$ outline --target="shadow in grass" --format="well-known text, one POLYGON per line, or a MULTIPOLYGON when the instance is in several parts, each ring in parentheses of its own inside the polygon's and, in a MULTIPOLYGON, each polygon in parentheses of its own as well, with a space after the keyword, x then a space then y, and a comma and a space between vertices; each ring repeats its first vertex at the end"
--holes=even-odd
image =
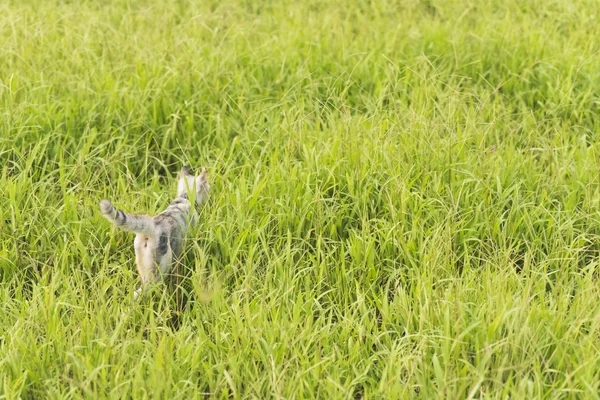
POLYGON ((191 281, 191 270, 188 268, 181 268, 181 265, 169 278, 167 281, 167 289, 170 296, 169 300, 171 307, 171 315, 168 321, 168 325, 171 329, 176 330, 180 328, 183 315, 187 310, 190 300, 193 300, 193 287, 191 281))

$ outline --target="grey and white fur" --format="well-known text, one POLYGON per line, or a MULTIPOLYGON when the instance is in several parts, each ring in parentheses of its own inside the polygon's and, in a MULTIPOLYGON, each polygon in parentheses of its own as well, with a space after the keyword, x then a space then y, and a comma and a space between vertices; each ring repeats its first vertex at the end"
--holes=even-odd
POLYGON ((185 165, 179 174, 177 196, 163 212, 153 217, 145 215, 137 215, 129 214, 115 208, 109 200, 102 200, 99 205, 103 215, 116 226, 124 230, 136 233, 134 244, 137 268, 143 284, 133 293, 136 300, 147 291, 151 284, 160 281, 163 277, 170 273, 175 263, 182 252, 185 235, 189 228, 194 225, 197 220, 196 206, 207 199, 210 187, 206 170, 204 167, 200 175, 194 177, 185 165))

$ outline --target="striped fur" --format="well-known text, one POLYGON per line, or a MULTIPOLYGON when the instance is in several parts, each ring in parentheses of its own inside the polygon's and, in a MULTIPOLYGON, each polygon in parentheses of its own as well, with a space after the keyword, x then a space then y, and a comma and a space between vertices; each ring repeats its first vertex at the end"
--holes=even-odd
POLYGON ((200 176, 193 176, 186 167, 183 167, 179 175, 177 196, 163 212, 153 217, 129 214, 116 209, 109 200, 101 200, 100 208, 104 216, 116 226, 127 231, 136 233, 134 244, 137 268, 143 284, 134 294, 134 298, 140 297, 152 283, 159 281, 170 272, 175 261, 181 255, 186 231, 198 220, 195 206, 206 200, 210 189, 206 169, 203 168, 200 176))
POLYGON ((149 234, 153 232, 154 228, 154 224, 151 217, 144 215, 132 215, 116 209, 109 200, 101 200, 100 207, 103 214, 107 219, 120 228, 126 231, 132 232, 149 234))

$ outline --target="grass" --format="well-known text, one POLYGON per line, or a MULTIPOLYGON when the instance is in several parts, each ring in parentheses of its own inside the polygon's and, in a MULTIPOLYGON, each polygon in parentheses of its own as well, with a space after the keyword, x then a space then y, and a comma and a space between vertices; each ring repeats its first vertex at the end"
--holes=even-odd
POLYGON ((0 9, 0 398, 458 398, 597 398, 600 387, 599 191, 600 145, 600 5, 596 1, 360 0, 347 1, 167 0, 61 1, 7 0, 0 9), (132 235, 113 229, 99 213, 98 200, 107 198, 126 211, 156 213, 174 197, 176 173, 183 164, 209 167, 213 191, 186 249, 182 286, 189 303, 174 323, 175 300, 168 286, 160 286, 141 304, 133 304, 132 293, 138 282, 133 260, 132 235))

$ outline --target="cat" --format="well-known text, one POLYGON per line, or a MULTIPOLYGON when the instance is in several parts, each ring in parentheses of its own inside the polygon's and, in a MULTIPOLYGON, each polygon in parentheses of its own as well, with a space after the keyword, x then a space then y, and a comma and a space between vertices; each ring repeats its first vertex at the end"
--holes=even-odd
POLYGON ((179 174, 177 196, 163 212, 153 217, 145 215, 137 215, 129 214, 115 208, 110 201, 105 199, 100 202, 100 208, 103 215, 111 222, 123 230, 136 233, 134 244, 137 268, 141 278, 142 284, 134 293, 134 299, 139 299, 148 289, 152 284, 158 282, 172 270, 173 265, 182 253, 184 237, 188 229, 196 223, 198 216, 195 207, 207 199, 210 189, 207 172, 204 167, 198 176, 193 176, 185 165, 179 174))

